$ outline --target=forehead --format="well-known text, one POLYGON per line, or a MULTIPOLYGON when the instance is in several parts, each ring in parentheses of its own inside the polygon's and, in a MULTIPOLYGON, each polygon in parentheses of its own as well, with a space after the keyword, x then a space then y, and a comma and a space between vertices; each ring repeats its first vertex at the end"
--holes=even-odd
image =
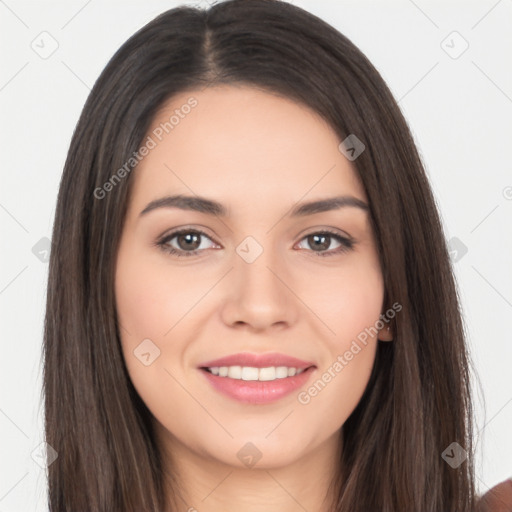
POLYGON ((278 201, 295 202, 302 198, 309 199, 334 192, 348 193, 365 200, 364 190, 351 164, 339 150, 340 138, 321 117, 308 107, 286 98, 248 86, 234 86, 230 85, 182 92, 166 102, 153 119, 144 141, 152 140, 150 151, 139 163, 134 174, 133 200, 141 206, 144 201, 151 200, 164 193, 181 193, 205 195, 243 203, 254 199, 267 202, 278 201))

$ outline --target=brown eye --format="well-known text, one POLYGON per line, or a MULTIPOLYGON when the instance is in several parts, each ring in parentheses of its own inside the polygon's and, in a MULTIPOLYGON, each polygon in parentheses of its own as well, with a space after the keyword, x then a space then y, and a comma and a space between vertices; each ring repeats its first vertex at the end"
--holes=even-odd
POLYGON ((319 256, 328 256, 345 252, 353 248, 354 241, 340 235, 331 231, 320 231, 322 232, 317 232, 307 235, 302 239, 307 241, 307 245, 311 248, 314 253, 319 256), (329 250, 332 244, 333 238, 339 245, 339 247, 332 250, 329 250))
POLYGON ((200 241, 201 235, 196 233, 188 233, 184 234, 180 234, 175 236, 178 245, 181 249, 186 250, 190 249, 195 250, 200 246, 200 241))
POLYGON ((332 237, 330 235, 322 234, 315 234, 307 236, 307 239, 310 246, 316 248, 313 250, 328 250, 331 244, 332 237))
POLYGON ((208 247, 201 248, 202 238, 212 240, 205 233, 199 230, 183 229, 169 234, 162 238, 157 244, 161 249, 168 253, 179 256, 192 256, 208 248, 208 247), (175 240, 174 244, 170 243, 175 240))

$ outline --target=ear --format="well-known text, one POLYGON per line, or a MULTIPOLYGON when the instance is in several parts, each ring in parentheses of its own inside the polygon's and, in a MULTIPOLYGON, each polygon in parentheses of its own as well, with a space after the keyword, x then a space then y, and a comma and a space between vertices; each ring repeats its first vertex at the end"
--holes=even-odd
POLYGON ((386 342, 393 341, 393 339, 394 335, 390 325, 388 324, 378 331, 378 339, 381 341, 386 342))

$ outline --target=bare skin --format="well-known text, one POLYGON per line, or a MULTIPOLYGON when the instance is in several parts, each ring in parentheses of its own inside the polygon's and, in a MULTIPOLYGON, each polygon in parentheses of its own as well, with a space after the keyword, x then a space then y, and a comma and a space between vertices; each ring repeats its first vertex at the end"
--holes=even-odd
POLYGON ((478 512, 510 512, 512 509, 512 478, 511 478, 496 485, 486 492, 480 499, 479 504, 478 512))
POLYGON ((132 382, 154 417, 158 439, 168 466, 177 474, 183 490, 179 510, 270 512, 328 512, 328 485, 338 470, 336 463, 342 446, 340 429, 359 402, 369 380, 378 340, 392 340, 392 333, 384 328, 372 334, 341 370, 333 373, 333 365, 362 331, 375 325, 383 311, 384 284, 368 211, 352 206, 292 218, 289 211, 300 203, 337 196, 352 196, 367 204, 366 195, 349 160, 337 149, 341 141, 328 125, 311 110, 292 101, 249 87, 224 86, 184 92, 170 100, 154 120, 148 135, 193 96, 198 104, 165 135, 134 170, 134 181, 117 260, 115 293, 125 359, 132 382), (202 362, 240 352, 261 353, 277 352, 314 362, 316 368, 302 391, 307 391, 330 367, 331 379, 320 391, 302 404, 296 392, 270 404, 245 404, 217 392, 197 366, 202 362), (206 197, 223 204, 229 213, 225 217, 164 206, 139 215, 152 200, 175 194, 206 197), (164 243, 183 254, 190 248, 190 236, 201 229, 195 255, 181 257, 166 252, 155 243, 178 228, 191 229, 188 240, 176 236, 164 243), (161 351, 158 357, 146 367, 133 353, 145 338, 161 351), (355 242, 350 249, 331 235, 319 250, 310 236, 326 229, 355 242), (254 444, 261 456, 251 468, 238 456, 249 444, 254 444), (250 264, 236 250, 247 237, 252 237, 249 251, 263 250, 250 264))

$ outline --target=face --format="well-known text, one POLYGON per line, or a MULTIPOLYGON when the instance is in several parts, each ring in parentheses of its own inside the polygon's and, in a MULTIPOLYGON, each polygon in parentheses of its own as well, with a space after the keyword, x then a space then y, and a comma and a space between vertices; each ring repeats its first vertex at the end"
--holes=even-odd
POLYGON ((115 280, 116 303, 124 357, 132 383, 154 417, 156 428, 176 453, 188 453, 210 461, 241 467, 255 454, 258 467, 278 467, 296 462, 338 438, 340 428, 359 402, 369 380, 379 335, 372 331, 382 312, 384 287, 368 211, 360 206, 368 201, 350 161, 337 149, 341 141, 327 124, 311 110, 288 99, 248 87, 225 86, 186 92, 172 98, 156 116, 145 140, 148 151, 132 174, 133 186, 118 253, 115 280), (350 198, 336 208, 295 211, 305 204, 341 196, 350 198), (151 202, 177 195, 191 197, 190 201, 151 202), (219 204, 200 202, 199 197, 219 204))

